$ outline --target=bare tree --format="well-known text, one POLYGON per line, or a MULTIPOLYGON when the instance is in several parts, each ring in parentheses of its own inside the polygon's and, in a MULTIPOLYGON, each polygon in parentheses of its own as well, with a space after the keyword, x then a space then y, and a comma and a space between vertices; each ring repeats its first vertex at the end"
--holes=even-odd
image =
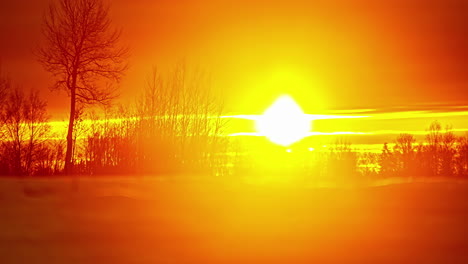
POLYGON ((428 134, 426 136, 427 142, 428 140, 429 147, 434 149, 437 150, 438 150, 439 147, 441 142, 442 142, 442 137, 443 137, 441 132, 442 130, 442 126, 439 121, 435 121, 431 123, 428 130, 428 134))
POLYGON ((447 125, 443 134, 441 144, 440 150, 441 166, 441 175, 446 176, 453 176, 455 169, 455 162, 457 138, 453 132, 451 126, 447 125))
POLYGON ((395 164, 400 173, 405 176, 411 176, 411 173, 414 173, 415 161, 415 146, 416 140, 414 136, 410 134, 406 133, 402 133, 397 137, 395 146, 394 151, 397 156, 397 164, 395 164))
POLYGON ((465 134, 465 135, 458 138, 458 143, 456 147, 457 149, 458 155, 456 159, 456 171, 459 176, 467 176, 468 174, 468 134, 465 134))
POLYGON ((48 134, 51 126, 47 123, 49 119, 46 110, 47 103, 41 99, 37 90, 31 90, 25 99, 25 103, 23 109, 24 122, 26 126, 27 132, 27 138, 25 158, 25 170, 28 175, 32 175, 34 168, 34 164, 37 157, 39 148, 42 146, 48 137, 48 134))
POLYGON ((71 173, 73 162, 72 154, 73 150, 73 137, 76 114, 77 104, 107 103, 115 97, 115 90, 111 84, 120 80, 127 67, 126 61, 127 49, 119 46, 120 31, 111 28, 111 21, 109 17, 109 7, 104 4, 102 0, 59 0, 51 4, 44 17, 43 33, 46 42, 36 52, 39 60, 45 68, 56 78, 55 89, 65 89, 70 97, 70 113, 67 137, 67 149, 65 159, 65 173, 71 173))
POLYGON ((385 177, 391 176, 395 176, 395 169, 396 165, 395 157, 395 153, 391 152, 387 142, 385 142, 383 146, 379 161, 380 170, 380 174, 385 177))
POLYGON ((227 143, 222 135, 226 120, 221 118, 223 104, 212 88, 210 75, 205 71, 199 68, 189 69, 184 62, 180 62, 168 75, 159 73, 155 68, 148 79, 142 98, 138 103, 137 110, 139 116, 138 123, 139 156, 137 155, 142 168, 149 168, 160 173, 171 173, 182 170, 187 170, 199 172, 209 170, 215 174, 222 174, 219 168, 223 154, 226 150, 227 143))
POLYGON ((437 176, 440 172, 440 155, 441 143, 443 138, 442 131, 442 126, 439 121, 435 121, 430 124, 428 131, 428 134, 426 135, 426 139, 428 143, 426 152, 428 152, 430 171, 432 176, 437 176))
POLYGON ((41 145, 45 140, 49 131, 48 118, 46 114, 46 103, 41 100, 37 91, 30 91, 27 95, 18 88, 14 88, 8 95, 8 97, 4 104, 4 108, 0 115, 0 119, 4 126, 3 132, 4 134, 4 140, 1 145, 9 158, 9 164, 14 175, 21 175, 25 174, 29 175, 33 174, 34 167, 37 152, 41 145))
POLYGON ((4 140, 3 144, 9 158, 10 170, 16 175, 20 175, 23 173, 21 164, 24 141, 25 141, 25 126, 23 113, 24 95, 20 89, 14 89, 8 96, 1 116, 2 122, 4 125, 4 140))

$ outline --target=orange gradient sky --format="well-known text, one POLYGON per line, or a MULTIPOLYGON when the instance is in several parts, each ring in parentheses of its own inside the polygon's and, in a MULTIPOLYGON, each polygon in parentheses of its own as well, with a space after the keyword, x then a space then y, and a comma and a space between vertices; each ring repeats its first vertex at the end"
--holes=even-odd
MULTIPOLYGON (((121 102, 132 102, 145 84, 145 78, 155 64, 165 70, 183 58, 191 65, 199 65, 211 72, 215 88, 224 96, 226 114, 260 114, 281 94, 291 94, 306 112, 312 114, 337 110, 370 109, 377 112, 387 112, 398 107, 432 111, 442 108, 445 112, 459 111, 454 106, 464 106, 468 100, 468 2, 461 0, 338 1, 301 1, 295 0, 281 1, 239 0, 235 1, 177 0, 117 0, 112 2, 111 14, 115 25, 123 29, 122 42, 128 44, 131 49, 130 69, 121 85, 121 102)), ((3 0, 0 6, 0 56, 4 69, 16 83, 28 88, 41 89, 48 102, 53 118, 62 119, 67 115, 68 101, 63 93, 59 96, 47 89, 53 79, 39 65, 32 54, 33 47, 40 42, 42 14, 50 0, 3 0)))

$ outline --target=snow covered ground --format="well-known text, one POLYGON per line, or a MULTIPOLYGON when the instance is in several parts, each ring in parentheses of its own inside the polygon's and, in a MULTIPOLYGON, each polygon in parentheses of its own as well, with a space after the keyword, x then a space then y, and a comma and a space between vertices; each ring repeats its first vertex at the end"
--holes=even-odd
POLYGON ((151 177, 103 178, 84 178, 74 182, 69 178, 32 179, 24 180, 8 178, 0 179, 0 263, 199 263, 468 263, 468 182, 460 181, 413 182, 354 188, 317 188, 288 185, 248 184, 237 181, 209 180, 163 180, 151 177))

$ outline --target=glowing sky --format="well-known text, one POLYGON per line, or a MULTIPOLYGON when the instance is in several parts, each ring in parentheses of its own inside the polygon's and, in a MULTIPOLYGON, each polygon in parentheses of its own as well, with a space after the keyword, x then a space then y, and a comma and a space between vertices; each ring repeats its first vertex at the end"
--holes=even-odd
MULTIPOLYGON (((131 67, 121 86, 121 102, 131 101, 142 86, 153 65, 165 68, 183 58, 192 64, 207 68, 212 73, 214 87, 223 94, 227 113, 240 114, 260 114, 280 94, 291 94, 306 112, 311 113, 334 109, 376 109, 384 112, 395 107, 417 106, 423 108, 428 105, 441 104, 449 107, 467 105, 468 98, 468 2, 464 0, 448 0, 340 1, 336 0, 308 1, 289 0, 277 1, 243 0, 228 1, 188 0, 114 0, 112 4, 112 16, 115 25, 123 29, 123 42, 130 46, 132 55, 130 63, 131 67)), ((31 51, 40 40, 40 26, 43 12, 50 0, 3 0, 0 4, 0 55, 4 69, 17 84, 42 89, 54 117, 63 119, 67 103, 65 96, 58 97, 47 89, 52 80, 36 61, 31 51)))

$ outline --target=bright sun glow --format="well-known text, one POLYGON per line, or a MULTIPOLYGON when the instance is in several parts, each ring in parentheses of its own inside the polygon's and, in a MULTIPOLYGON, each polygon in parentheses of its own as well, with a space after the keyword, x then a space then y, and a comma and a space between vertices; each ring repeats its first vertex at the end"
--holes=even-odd
POLYGON ((265 136, 274 143, 284 146, 288 146, 300 140, 308 134, 311 128, 311 120, 302 110, 298 104, 289 96, 281 96, 265 111, 263 115, 258 118, 256 122, 256 126, 259 133, 265 136))

